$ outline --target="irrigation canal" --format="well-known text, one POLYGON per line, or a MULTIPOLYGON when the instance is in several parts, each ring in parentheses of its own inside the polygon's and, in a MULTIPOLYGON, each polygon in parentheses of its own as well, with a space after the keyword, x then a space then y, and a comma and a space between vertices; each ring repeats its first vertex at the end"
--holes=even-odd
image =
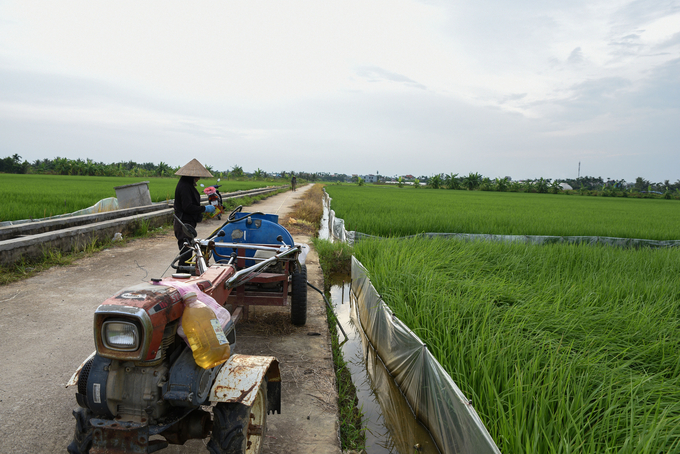
MULTIPOLYGON (((352 376, 364 422, 367 454, 435 454, 440 452, 427 430, 417 419, 401 391, 366 337, 360 323, 356 309, 356 302, 351 291, 351 278, 347 275, 341 285, 331 285, 330 297, 335 313, 347 336, 347 340, 341 346, 342 355, 352 376)), ((320 228, 318 235, 320 239, 331 240, 329 233, 329 213, 325 203, 320 228)), ((329 276, 331 282, 342 281, 342 277, 329 276)))
MULTIPOLYGON (((440 452, 427 430, 416 418, 408 403, 364 334, 356 310, 356 303, 352 294, 350 281, 331 287, 331 300, 340 323, 347 334, 348 338, 342 345, 342 353, 355 385, 360 408, 364 415, 367 454, 435 454, 440 452)), ((342 333, 339 339, 342 343, 342 333)))

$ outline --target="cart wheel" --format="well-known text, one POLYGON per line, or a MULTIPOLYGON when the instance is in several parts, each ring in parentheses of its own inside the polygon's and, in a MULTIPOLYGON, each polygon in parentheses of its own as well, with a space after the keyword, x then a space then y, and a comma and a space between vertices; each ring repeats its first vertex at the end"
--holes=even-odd
POLYGON ((265 379, 261 384, 254 402, 251 406, 235 403, 218 403, 213 410, 213 427, 211 437, 207 447, 210 453, 215 454, 260 454, 266 433, 267 405, 267 388, 265 379))
POLYGON ((291 323, 297 326, 301 326, 305 325, 307 316, 307 270, 306 265, 302 265, 291 275, 291 283, 292 287, 291 296, 291 323))
POLYGON ((68 453, 73 454, 84 454, 88 453, 92 445, 93 435, 93 428, 90 423, 91 412, 88 409, 80 408, 72 412, 76 420, 76 424, 74 438, 67 448, 68 453))

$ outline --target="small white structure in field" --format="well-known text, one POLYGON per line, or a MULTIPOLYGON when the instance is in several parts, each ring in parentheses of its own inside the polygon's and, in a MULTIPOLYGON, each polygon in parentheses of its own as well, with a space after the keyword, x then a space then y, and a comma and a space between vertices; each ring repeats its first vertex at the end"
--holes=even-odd
POLYGON ((114 187, 118 201, 118 205, 120 209, 123 209, 151 205, 152 203, 148 186, 149 181, 143 181, 143 182, 114 187))

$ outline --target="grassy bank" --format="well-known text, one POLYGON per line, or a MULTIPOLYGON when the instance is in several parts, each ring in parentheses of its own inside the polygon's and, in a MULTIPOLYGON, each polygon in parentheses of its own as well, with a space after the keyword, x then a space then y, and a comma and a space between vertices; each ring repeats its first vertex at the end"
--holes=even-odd
POLYGON ((323 185, 319 184, 315 184, 303 194, 300 200, 292 208, 291 212, 280 220, 281 225, 287 228, 291 234, 304 234, 313 237, 317 234, 323 213, 322 199, 323 195, 323 185))
POLYGON ((373 283, 395 314, 420 336, 461 389, 469 398, 503 453, 645 453, 678 452, 680 448, 680 322, 677 299, 680 294, 680 250, 626 250, 614 248, 565 245, 533 246, 418 239, 412 240, 361 241, 353 248, 358 259, 368 268, 373 283))
POLYGON ((345 220, 347 229, 385 237, 410 235, 425 232, 505 234, 509 235, 604 236, 661 240, 680 240, 680 206, 676 200, 593 197, 558 194, 508 193, 476 191, 456 191, 370 186, 328 185, 325 189, 333 199, 332 206, 337 216, 345 220))

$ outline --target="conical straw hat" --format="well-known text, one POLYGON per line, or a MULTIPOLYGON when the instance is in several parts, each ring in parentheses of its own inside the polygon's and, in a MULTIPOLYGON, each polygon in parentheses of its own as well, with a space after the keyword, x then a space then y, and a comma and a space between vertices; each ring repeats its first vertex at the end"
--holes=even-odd
POLYGON ((196 159, 194 159, 188 163, 177 171, 174 175, 195 177, 204 178, 211 178, 214 176, 196 159))

